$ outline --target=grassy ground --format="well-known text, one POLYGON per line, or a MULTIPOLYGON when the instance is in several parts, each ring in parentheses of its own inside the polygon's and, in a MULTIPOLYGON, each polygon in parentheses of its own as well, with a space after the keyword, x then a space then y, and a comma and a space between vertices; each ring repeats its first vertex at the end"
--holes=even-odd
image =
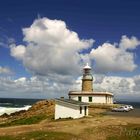
MULTIPOLYGON (((63 119, 57 120, 57 121, 52 119, 53 117, 52 115, 48 116, 45 115, 45 113, 41 115, 32 116, 27 118, 26 117, 14 120, 8 121, 2 124, 0 124, 1 128, 0 129, 0 140, 140 140, 140 117, 134 117, 128 116, 128 113, 124 114, 127 116, 115 116, 117 115, 112 116, 104 114, 108 109, 108 108, 103 109, 102 107, 100 108, 92 107, 94 108, 89 108, 89 113, 90 111, 89 117, 87 117, 79 119, 63 119)), ((133 114, 135 112, 129 112, 133 114)))
POLYGON ((20 125, 27 125, 39 123, 41 121, 45 119, 51 119, 52 116, 40 115, 36 115, 38 116, 32 116, 28 118, 22 118, 14 120, 11 120, 7 122, 0 124, 0 127, 6 127, 20 125))
POLYGON ((97 139, 101 140, 99 139, 112 140, 140 140, 140 125, 134 124, 129 124, 126 126, 119 125, 115 126, 111 125, 112 126, 98 127, 94 127, 86 129, 85 130, 84 132, 86 133, 82 136, 84 137, 84 135, 88 135, 92 137, 96 140, 96 139, 99 140, 97 139), (95 138, 94 136, 95 133, 95 138))
POLYGON ((107 138, 107 140, 140 140, 140 125, 128 124, 130 125, 123 127, 125 126, 121 127, 120 128, 118 135, 117 133, 115 134, 110 134, 107 138))
POLYGON ((35 131, 16 135, 8 136, 0 136, 0 140, 140 140, 140 125, 132 124, 128 124, 130 125, 124 126, 120 125, 114 126, 96 127, 92 127, 84 129, 81 133, 77 135, 73 134, 70 132, 65 132, 47 131, 35 131))
POLYGON ((121 104, 97 104, 93 103, 95 104, 90 104, 89 108, 93 108, 106 109, 111 109, 112 108, 121 106, 121 104))
POLYGON ((32 132, 16 136, 0 136, 0 140, 71 140, 69 139, 74 140, 78 140, 78 137, 74 135, 66 133, 60 132, 52 132, 38 131, 34 131, 36 132, 32 132))

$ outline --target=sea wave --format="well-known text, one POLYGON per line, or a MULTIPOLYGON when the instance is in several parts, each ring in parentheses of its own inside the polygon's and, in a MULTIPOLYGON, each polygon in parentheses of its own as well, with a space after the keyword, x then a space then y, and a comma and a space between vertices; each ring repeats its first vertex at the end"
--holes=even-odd
POLYGON ((21 107, 0 107, 0 116, 4 114, 5 113, 9 115, 12 113, 23 110, 27 110, 32 106, 28 105, 27 106, 21 107))

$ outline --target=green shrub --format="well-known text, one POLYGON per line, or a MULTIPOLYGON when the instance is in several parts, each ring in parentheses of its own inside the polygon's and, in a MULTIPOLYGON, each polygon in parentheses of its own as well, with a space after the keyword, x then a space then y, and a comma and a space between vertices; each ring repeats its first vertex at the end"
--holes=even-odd
POLYGON ((23 118, 11 121, 12 122, 8 122, 1 124, 0 123, 0 127, 4 127, 16 125, 28 125, 38 123, 42 120, 46 119, 48 117, 44 115, 37 115, 39 116, 34 116, 27 118, 23 118))

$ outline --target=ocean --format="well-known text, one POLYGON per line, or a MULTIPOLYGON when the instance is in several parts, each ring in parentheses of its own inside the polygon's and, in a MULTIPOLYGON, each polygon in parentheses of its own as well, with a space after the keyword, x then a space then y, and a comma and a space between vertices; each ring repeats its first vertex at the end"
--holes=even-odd
POLYGON ((24 110, 28 110, 32 105, 38 101, 42 100, 44 99, 25 99, 11 98, 0 98, 0 115, 5 114, 3 113, 7 113, 8 115, 17 111, 24 110))
POLYGON ((135 108, 140 108, 140 102, 135 102, 131 101, 133 102, 129 101, 117 101, 117 104, 122 104, 131 105, 135 108))

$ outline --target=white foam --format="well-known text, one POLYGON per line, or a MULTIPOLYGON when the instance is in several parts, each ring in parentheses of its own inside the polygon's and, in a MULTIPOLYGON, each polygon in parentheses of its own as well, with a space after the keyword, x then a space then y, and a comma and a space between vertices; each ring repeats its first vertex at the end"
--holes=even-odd
POLYGON ((27 110, 32 106, 28 105, 24 107, 15 108, 17 107, 0 107, 0 115, 3 115, 5 113, 9 115, 12 113, 23 110, 27 110))

